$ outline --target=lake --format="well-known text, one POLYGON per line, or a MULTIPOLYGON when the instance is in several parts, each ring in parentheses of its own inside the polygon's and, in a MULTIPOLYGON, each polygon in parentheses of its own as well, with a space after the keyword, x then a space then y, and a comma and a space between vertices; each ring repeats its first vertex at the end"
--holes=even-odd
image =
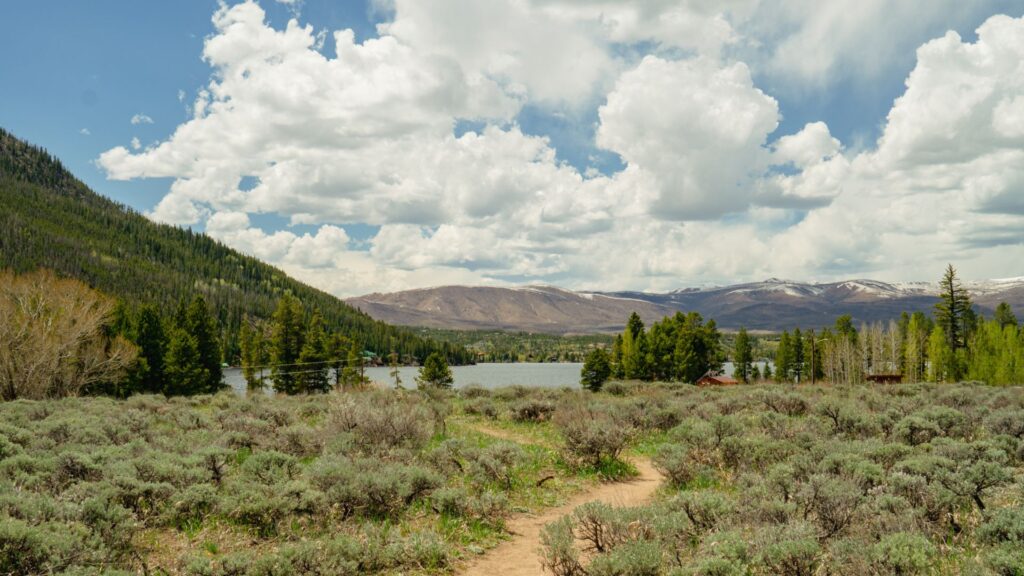
MULTIPOLYGON (((461 388, 470 385, 477 385, 487 388, 497 388, 514 385, 554 388, 563 387, 578 387, 582 363, 481 363, 468 366, 453 366, 454 387, 461 388)), ((240 369, 224 369, 225 382, 241 395, 246 393, 246 383, 240 369)), ((365 374, 371 381, 390 387, 393 381, 388 367, 368 367, 365 374)), ((419 371, 419 367, 400 367, 400 377, 405 388, 416 388, 415 379, 419 371)))
MULTIPOLYGON (((453 366, 454 386, 460 388, 470 385, 478 385, 485 388, 497 388, 514 385, 554 388, 565 387, 575 388, 579 387, 580 372, 582 367, 581 363, 482 363, 469 366, 453 366)), ((225 369, 225 382, 241 395, 245 395, 247 388, 240 369, 225 369)), ((372 381, 389 387, 393 381, 388 367, 371 367, 366 369, 366 375, 372 381)), ((419 367, 400 367, 400 377, 404 387, 415 388, 415 379, 419 371, 419 367)), ((728 362, 724 366, 724 373, 732 374, 733 368, 732 363, 728 362)))

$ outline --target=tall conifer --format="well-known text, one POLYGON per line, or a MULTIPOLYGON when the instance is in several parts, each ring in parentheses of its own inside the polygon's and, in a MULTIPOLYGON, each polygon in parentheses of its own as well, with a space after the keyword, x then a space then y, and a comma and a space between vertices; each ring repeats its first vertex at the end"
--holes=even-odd
POLYGON ((272 367, 272 377, 275 390, 282 393, 293 394, 297 392, 296 373, 303 368, 298 363, 304 342, 303 312, 301 303, 292 294, 285 294, 280 300, 273 316, 272 335, 270 348, 272 367))

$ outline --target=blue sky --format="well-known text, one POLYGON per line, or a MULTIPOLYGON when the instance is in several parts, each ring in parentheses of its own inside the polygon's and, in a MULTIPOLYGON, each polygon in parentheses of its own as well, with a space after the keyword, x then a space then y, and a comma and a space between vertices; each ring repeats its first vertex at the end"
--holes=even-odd
MULTIPOLYGON (((219 3, 213 0, 190 0, 183 2, 140 2, 129 0, 98 0, 94 2, 37 0, 4 6, 5 20, 9 23, 0 39, 0 85, 21 88, 0 90, 0 126, 54 153, 93 189, 141 211, 150 210, 168 189, 168 179, 125 182, 110 181, 94 163, 101 152, 137 137, 144 142, 167 138, 187 116, 186 106, 209 80, 211 69, 201 58, 204 39, 215 31, 210 20, 219 3), (131 124, 131 117, 142 113, 153 119, 153 124, 131 124), (185 102, 179 101, 179 91, 185 91, 185 102)), ((366 1, 307 0, 301 8, 301 19, 326 29, 352 28, 359 37, 375 36, 375 16, 366 1)), ((268 1, 265 5, 270 23, 281 26, 296 15, 292 7, 268 1)))
MULTIPOLYGON (((910 78, 927 43, 937 51, 1012 42, 1017 29, 979 39, 976 30, 1001 13, 1017 19, 1024 10, 1017 1, 935 2, 914 11, 874 1, 850 2, 844 15, 805 1, 737 0, 720 15, 712 2, 584 3, 556 0, 465 4, 466 0, 260 2, 250 15, 237 3, 61 2, 42 0, 5 6, 6 29, 0 44, 0 125, 57 155, 92 188, 157 219, 203 230, 339 294, 447 283, 557 282, 572 287, 656 289, 775 276, 827 279, 850 274, 896 280, 925 279, 939 262, 968 255, 967 273, 976 276, 1022 275, 1021 245, 1005 242, 983 248, 957 235, 996 236, 1016 225, 1015 214, 988 214, 914 232, 912 237, 884 239, 870 230, 867 213, 894 205, 909 215, 935 205, 930 186, 905 165, 917 150, 878 144, 888 125, 889 141, 920 147, 901 135, 949 127, 910 125, 928 121, 910 78), (335 104, 324 90, 306 95, 318 103, 274 120, 281 133, 254 129, 252 138, 267 138, 259 159, 246 158, 245 146, 216 150, 214 132, 228 126, 238 135, 261 122, 240 110, 263 106, 262 80, 299 85, 310 68, 284 31, 293 17, 309 31, 326 72, 334 62, 350 63, 336 53, 333 32, 350 28, 361 67, 349 67, 328 85, 340 95, 335 104), (201 118, 191 109, 200 93, 218 84, 228 93, 219 109, 201 118), (340 123, 320 139, 300 137, 278 156, 268 150, 300 128, 340 123), (252 64, 242 52, 266 32, 280 58, 252 64), (865 232, 841 247, 817 237, 827 229, 865 232), (708 245, 703 238, 716 226, 749 242, 708 245), (586 247, 604 246, 623 261, 594 262, 586 247), (904 123, 886 122, 896 99, 905 94, 904 123), (230 45, 215 62, 203 58, 208 41, 230 45), (249 76, 235 83, 221 81, 232 66, 249 67, 249 76), (348 87, 383 81, 380 98, 348 87), (408 160, 430 152, 441 174, 408 160), (881 180, 868 166, 889 166, 893 177, 881 180), (956 44, 939 46, 947 30, 960 34, 956 44), (721 111, 716 127, 692 128, 721 111), (927 237, 927 253, 904 248, 927 237), (637 238, 640 256, 621 246, 637 238), (336 136, 348 132, 362 134, 357 141, 336 136)), ((952 178, 958 201, 1007 206, 1004 195, 1020 195, 1019 173, 1003 165, 987 167, 1006 181, 997 191, 970 180, 970 164, 1015 148, 1015 87, 1002 85, 1006 72, 979 71, 970 78, 991 91, 992 116, 1010 114, 990 149, 965 151, 935 170, 964 169, 952 178)), ((921 73, 921 94, 950 90, 921 73)))
MULTIPOLYGON (((23 88, 0 91, 0 124, 14 133, 53 152, 93 189, 142 211, 151 209, 167 190, 168 180, 109 181, 94 162, 101 152, 137 137, 144 143, 165 138, 188 116, 186 107, 209 79, 211 68, 201 59, 203 40, 214 32, 210 15, 219 7, 215 0, 194 0, 172 3, 102 0, 87 3, 62 0, 42 0, 12 4, 4 8, 7 20, 14 23, 0 38, 0 78, 4 85, 23 88), (136 114, 147 114, 155 123, 131 125, 130 119, 136 114), (187 95, 184 103, 178 100, 179 89, 187 95)), ((825 120, 838 138, 845 142, 874 139, 913 62, 909 57, 879 81, 860 87, 853 83, 826 91, 778 95, 783 113, 779 133, 796 131, 808 121, 825 120)), ((611 171, 620 165, 614 154, 595 150, 592 143, 596 108, 577 120, 553 115, 535 107, 526 107, 517 118, 525 133, 550 136, 562 159, 584 168, 590 154, 601 154, 611 171)), ((377 36, 375 25, 383 17, 363 0, 304 0, 298 12, 299 18, 319 30, 353 29, 358 40, 377 36)), ((291 6, 271 1, 262 4, 272 25, 280 27, 297 14, 291 6)), ((979 21, 961 25, 959 32, 970 38, 979 21)))

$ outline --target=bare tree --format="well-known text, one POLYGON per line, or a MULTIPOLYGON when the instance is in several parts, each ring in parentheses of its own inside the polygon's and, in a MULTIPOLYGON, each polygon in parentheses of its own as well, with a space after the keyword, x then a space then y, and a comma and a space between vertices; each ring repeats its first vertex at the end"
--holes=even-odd
POLYGON ((113 308, 113 301, 78 281, 60 278, 50 271, 39 271, 22 276, 4 270, 0 274, 0 400, 22 398, 37 399, 76 395, 98 384, 119 380, 136 360, 138 350, 122 337, 110 335, 108 326, 113 308))
POLYGON ((886 336, 886 372, 890 374, 896 374, 901 372, 901 358, 903 347, 903 339, 901 335, 898 323, 894 320, 889 320, 886 336))
POLYGON ((838 336, 825 341, 822 350, 822 358, 823 368, 826 380, 838 384, 852 384, 860 382, 862 378, 862 355, 858 346, 848 337, 838 336))

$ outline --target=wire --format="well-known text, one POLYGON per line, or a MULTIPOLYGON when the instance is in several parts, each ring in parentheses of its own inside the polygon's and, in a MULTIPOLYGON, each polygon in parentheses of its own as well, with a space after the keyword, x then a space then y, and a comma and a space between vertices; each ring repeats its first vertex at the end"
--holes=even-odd
POLYGON ((318 373, 322 372, 326 369, 318 369, 316 370, 290 371, 288 372, 280 372, 273 376, 287 376, 303 374, 318 373))
POLYGON ((244 367, 250 369, 264 369, 284 367, 309 365, 324 364, 339 364, 348 365, 348 359, 343 360, 339 359, 335 359, 333 360, 316 361, 306 362, 274 364, 258 365, 244 367))

